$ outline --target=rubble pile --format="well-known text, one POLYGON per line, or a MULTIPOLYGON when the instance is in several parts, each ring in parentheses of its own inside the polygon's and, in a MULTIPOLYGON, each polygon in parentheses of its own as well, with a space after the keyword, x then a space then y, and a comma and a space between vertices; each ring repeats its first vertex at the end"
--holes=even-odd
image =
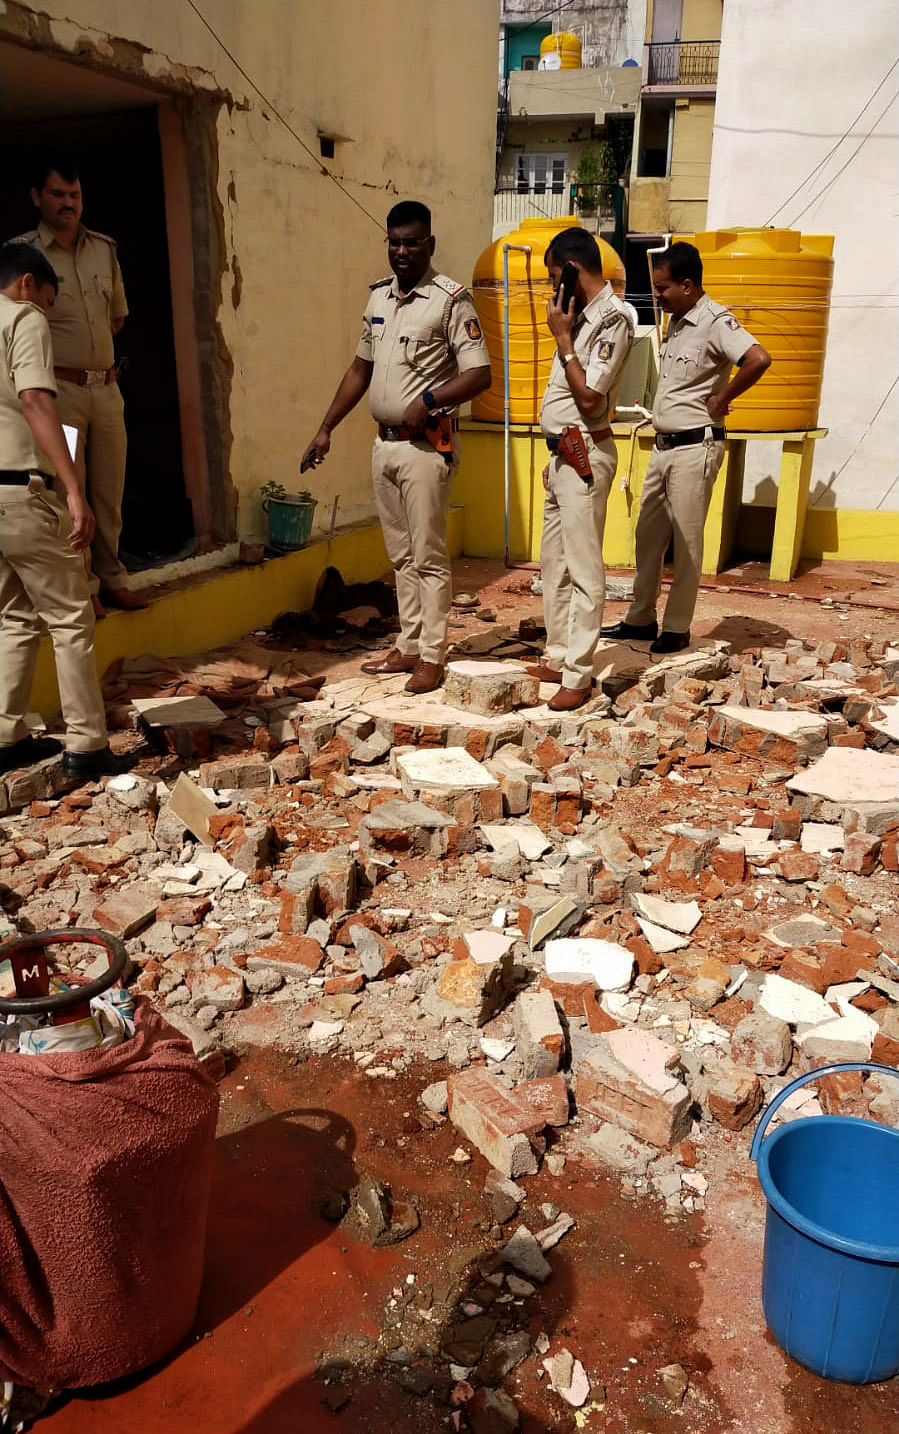
MULTIPOLYGON (((483 1198, 493 1245, 450 1333, 425 1367, 419 1357, 432 1304, 413 1283, 397 1294, 382 1357, 414 1394, 438 1390, 477 1428, 517 1428, 517 1412, 500 1384, 523 1358, 541 1359, 558 1398, 576 1407, 600 1387, 573 1352, 530 1343, 526 1298, 551 1272, 550 1249, 570 1227, 562 1210, 546 1207, 539 1228, 519 1220, 523 1181, 543 1166, 557 1176, 570 1160, 617 1172, 626 1195, 661 1199, 671 1220, 714 1195, 702 1166, 709 1141, 734 1141, 772 1095, 797 1074, 835 1061, 872 1060, 899 1067, 899 647, 838 641, 731 652, 719 641, 649 666, 636 650, 615 648, 593 700, 570 716, 551 713, 523 676, 514 640, 502 634, 503 661, 477 638, 451 666, 447 692, 410 699, 399 679, 335 682, 301 703, 276 685, 213 721, 204 695, 173 687, 178 709, 144 710, 138 721, 162 736, 136 773, 59 795, 37 769, 7 777, 0 858, 0 922, 11 932, 98 925, 127 941, 134 990, 148 994, 217 1075, 247 1045, 272 1044, 303 1058, 346 1056, 373 1082, 427 1064, 417 1119, 426 1131, 451 1121, 461 1140, 459 1160, 478 1150, 490 1167, 483 1198)), ((823 1108, 899 1125, 899 1081, 848 1073, 802 1089, 783 1106, 783 1119, 823 1108)), ((369 1222, 392 1230, 389 1196, 368 1191, 369 1222)), ((326 1361, 321 1376, 339 1402, 340 1381, 326 1361)), ((399 1239, 416 1227, 404 1212, 399 1239)))

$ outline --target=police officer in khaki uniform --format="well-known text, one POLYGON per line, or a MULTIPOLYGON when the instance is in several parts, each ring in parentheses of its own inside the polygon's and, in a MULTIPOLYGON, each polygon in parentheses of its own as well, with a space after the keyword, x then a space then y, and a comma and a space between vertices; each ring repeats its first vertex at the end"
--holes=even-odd
POLYGON ((96 528, 87 565, 95 615, 105 616, 105 605, 126 609, 143 608, 148 604, 126 586, 127 574, 118 557, 126 452, 124 410, 115 367, 114 337, 122 328, 128 309, 114 240, 84 227, 80 222, 83 206, 78 170, 71 162, 59 159, 41 165, 30 195, 41 217, 37 229, 19 237, 41 249, 59 277, 59 294, 50 319, 60 414, 64 423, 79 430, 75 467, 95 516, 96 528))
POLYGON ((84 780, 125 770, 130 763, 109 752, 103 702, 94 662, 94 620, 81 553, 89 544, 95 526, 67 448, 56 405, 52 347, 47 317, 57 290, 56 274, 39 250, 23 243, 0 245, 0 772, 8 772, 59 752, 58 741, 30 737, 24 720, 43 626, 49 631, 54 649, 66 740, 63 768, 66 775, 84 780), (54 492, 51 464, 66 502, 64 509, 54 492))
POLYGON ((673 653, 687 647, 700 582, 704 526, 714 484, 724 458, 726 433, 723 422, 732 401, 758 381, 771 364, 770 356, 724 307, 712 301, 702 288, 702 260, 695 246, 676 241, 657 258, 653 272, 654 289, 661 308, 672 316, 660 355, 660 376, 652 414, 656 437, 643 488, 636 534, 636 569, 634 597, 625 620, 603 630, 603 637, 650 641, 653 654, 673 653), (656 613, 665 553, 674 534, 674 577, 659 634, 656 613))
POLYGON ((320 464, 329 450, 332 431, 368 391, 371 413, 379 425, 372 458, 373 491, 387 551, 394 569, 401 631, 395 647, 379 660, 363 664, 362 671, 373 674, 412 673, 405 690, 418 694, 434 690, 442 683, 452 591, 446 536, 450 482, 458 463, 458 443, 453 433, 456 408, 490 386, 489 358, 471 296, 462 286, 434 271, 431 261, 435 245, 429 209, 414 200, 396 204, 387 216, 388 261, 395 277, 375 282, 362 320, 362 335, 354 357, 303 460, 320 464), (437 416, 443 416, 443 453, 428 440, 440 433, 437 416))
POLYGON ((541 410, 541 425, 552 456, 542 475, 546 492, 541 558, 544 612, 547 634, 543 664, 527 670, 544 681, 562 684, 548 703, 553 710, 572 711, 588 700, 592 691, 594 655, 600 635, 605 584, 602 550, 607 500, 616 469, 617 455, 609 420, 633 336, 633 322, 627 309, 603 278, 601 255, 593 234, 574 227, 561 231, 551 242, 544 259, 556 294, 547 304, 547 321, 557 345, 541 410), (580 433, 589 467, 583 477, 559 448, 561 435, 573 427, 580 433), (571 265, 578 280, 572 292, 559 287, 564 265, 571 265))

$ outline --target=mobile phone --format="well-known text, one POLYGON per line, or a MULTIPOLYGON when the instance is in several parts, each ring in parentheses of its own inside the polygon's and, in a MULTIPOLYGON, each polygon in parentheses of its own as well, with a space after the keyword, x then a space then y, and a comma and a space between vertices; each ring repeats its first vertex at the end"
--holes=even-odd
POLYGON ((318 450, 313 446, 307 453, 301 461, 300 470, 301 474, 305 472, 310 468, 314 466, 318 458, 318 450))
POLYGON ((579 271, 573 263, 566 263, 562 269, 559 285, 555 297, 556 301, 563 309, 567 309, 570 301, 573 297, 578 280, 579 271))

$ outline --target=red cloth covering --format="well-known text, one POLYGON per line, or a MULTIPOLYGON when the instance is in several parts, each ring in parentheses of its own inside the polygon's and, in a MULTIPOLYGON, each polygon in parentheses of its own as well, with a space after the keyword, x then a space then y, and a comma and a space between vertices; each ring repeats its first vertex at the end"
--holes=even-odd
POLYGON ((139 997, 133 1038, 116 1048, 40 1056, 0 1055, 0 1376, 26 1386, 61 1389, 101 1383, 140 1370, 168 1353, 189 1329, 195 1315, 201 1282, 218 1099, 216 1087, 194 1058, 191 1046, 139 997))

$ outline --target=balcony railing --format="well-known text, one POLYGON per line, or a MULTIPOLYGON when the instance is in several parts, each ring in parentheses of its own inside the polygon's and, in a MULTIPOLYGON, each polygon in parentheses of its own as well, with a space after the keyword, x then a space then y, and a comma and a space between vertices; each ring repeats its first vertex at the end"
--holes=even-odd
POLYGON ((714 86, 717 81, 720 42, 677 42, 649 45, 647 80, 648 86, 714 86))
POLYGON ((529 191, 523 192, 514 187, 496 189, 494 196, 494 227, 513 222, 517 224, 526 218, 560 218, 575 214, 588 228, 614 234, 617 241, 622 242, 624 230, 624 191, 618 183, 588 184, 566 183, 563 192, 554 192, 549 188, 544 192, 529 191))

